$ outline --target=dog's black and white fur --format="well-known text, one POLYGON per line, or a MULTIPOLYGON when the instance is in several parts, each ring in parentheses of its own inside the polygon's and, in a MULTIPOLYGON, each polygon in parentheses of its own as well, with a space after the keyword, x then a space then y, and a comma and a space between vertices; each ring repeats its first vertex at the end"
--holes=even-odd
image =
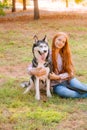
POLYGON ((36 93, 35 98, 38 100, 40 100, 40 87, 39 89, 40 85, 40 81, 41 82, 45 85, 46 85, 46 91, 47 97, 51 97, 50 86, 50 80, 48 76, 49 74, 50 71, 51 73, 51 66, 52 68, 51 64, 50 55, 49 57, 50 53, 49 55, 50 51, 49 53, 49 47, 48 45, 46 35, 42 40, 38 40, 38 38, 35 34, 34 38, 34 42, 35 41, 32 48, 33 56, 32 64, 32 68, 37 68, 41 67, 45 69, 46 71, 46 75, 39 77, 32 75, 30 78, 29 82, 24 84, 22 84, 20 85, 24 87, 25 86, 27 87, 25 91, 23 92, 26 93, 31 89, 31 87, 35 86, 36 93))

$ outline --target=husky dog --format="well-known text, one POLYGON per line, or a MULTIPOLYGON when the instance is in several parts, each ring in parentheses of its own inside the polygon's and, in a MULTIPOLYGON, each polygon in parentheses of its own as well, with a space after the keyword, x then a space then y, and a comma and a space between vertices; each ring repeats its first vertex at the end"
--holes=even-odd
POLYGON ((39 77, 32 75, 30 78, 29 82, 24 84, 21 84, 22 87, 27 87, 25 91, 24 90, 24 94, 28 92, 31 88, 31 87, 35 86, 36 96, 35 94, 35 99, 40 100, 40 88, 39 88, 40 86, 40 82, 46 86, 46 91, 47 97, 51 97, 50 86, 50 80, 48 76, 49 74, 50 71, 51 73, 51 66, 52 68, 51 64, 49 48, 47 41, 46 35, 42 40, 38 40, 38 38, 35 34, 34 38, 34 42, 35 41, 32 48, 33 56, 32 64, 32 68, 37 68, 41 67, 45 69, 46 71, 46 75, 39 77))

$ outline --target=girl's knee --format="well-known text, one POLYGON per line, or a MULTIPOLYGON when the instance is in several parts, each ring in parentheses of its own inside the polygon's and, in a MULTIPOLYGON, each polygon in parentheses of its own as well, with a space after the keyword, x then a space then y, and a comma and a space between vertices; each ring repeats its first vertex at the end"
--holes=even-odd
POLYGON ((61 97, 68 98, 78 98, 80 96, 78 92, 72 90, 64 86, 56 86, 53 88, 53 92, 59 96, 61 97))
POLYGON ((66 87, 62 86, 56 86, 53 88, 53 92, 58 95, 62 97, 63 97, 66 92, 66 87))

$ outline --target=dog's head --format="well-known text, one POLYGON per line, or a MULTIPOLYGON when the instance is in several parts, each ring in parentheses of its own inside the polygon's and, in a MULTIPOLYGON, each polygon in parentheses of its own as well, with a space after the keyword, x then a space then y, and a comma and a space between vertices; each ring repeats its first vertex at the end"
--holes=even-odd
POLYGON ((45 61, 49 56, 49 48, 47 40, 47 39, 46 35, 42 40, 38 40, 38 38, 35 34, 34 38, 34 42, 32 50, 34 57, 38 60, 40 60, 45 61))

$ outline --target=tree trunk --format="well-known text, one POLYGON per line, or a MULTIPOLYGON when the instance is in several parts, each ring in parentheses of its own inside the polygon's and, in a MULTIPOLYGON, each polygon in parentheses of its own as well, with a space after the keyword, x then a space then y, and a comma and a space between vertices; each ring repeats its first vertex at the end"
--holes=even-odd
POLYGON ((66 0, 66 7, 68 7, 68 0, 66 0))
POLYGON ((39 0, 33 0, 34 2, 34 18, 35 20, 40 18, 39 14, 38 1, 39 0))
POLYGON ((15 12, 16 10, 16 0, 12 0, 12 12, 15 12))
POLYGON ((23 10, 26 10, 26 0, 23 0, 23 10))

